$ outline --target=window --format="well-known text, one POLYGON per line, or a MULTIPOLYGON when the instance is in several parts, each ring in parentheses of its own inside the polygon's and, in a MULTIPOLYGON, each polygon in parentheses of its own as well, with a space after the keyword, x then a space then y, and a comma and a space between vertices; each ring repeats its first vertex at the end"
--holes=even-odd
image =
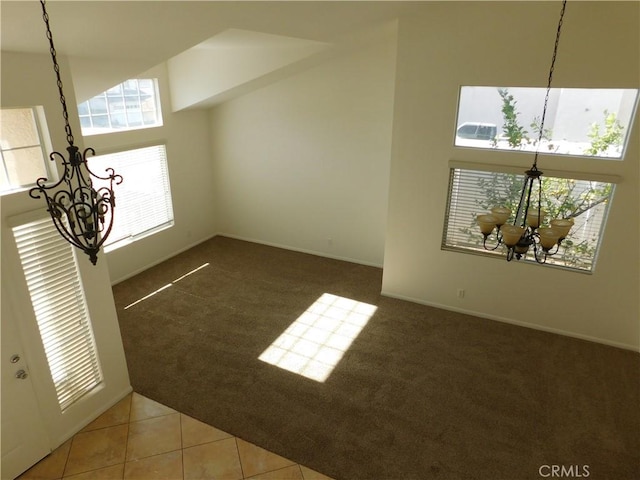
POLYGON ((43 177, 52 178, 52 173, 49 169, 53 162, 48 162, 42 139, 41 131, 39 125, 39 116, 43 110, 40 106, 30 108, 4 108, 0 110, 0 153, 2 160, 2 167, 0 171, 0 192, 2 193, 34 185, 37 179, 43 177))
POLYGON ((91 135, 162 126, 162 118, 156 79, 131 79, 104 92, 89 100, 78 105, 78 111, 83 135, 91 135))
MULTIPOLYGON (((551 88, 540 151, 549 154, 560 154, 622 159, 637 104, 638 89, 601 89, 551 88)), ((496 87, 463 86, 460 91, 455 146, 528 151, 536 151, 540 130, 540 116, 543 109, 546 88, 496 87)))
POLYGON ((63 411, 96 387, 102 382, 102 375, 98 361, 90 320, 72 246, 60 236, 49 216, 13 226, 13 231, 36 318, 61 410, 63 411))
MULTIPOLYGON (((558 253, 547 260, 548 264, 589 272, 593 270, 604 227, 607 212, 615 186, 612 182, 582 180, 542 176, 542 207, 548 214, 547 221, 552 218, 572 218, 575 223, 567 238, 563 241, 558 253)), ((504 252, 501 247, 493 253, 483 248, 483 237, 476 223, 476 216, 489 211, 493 206, 505 206, 515 212, 524 180, 524 174, 518 174, 475 170, 460 168, 451 168, 449 196, 442 246, 443 249, 490 255, 499 255, 502 259, 504 252)), ((490 244, 495 244, 495 232, 487 239, 490 244)), ((532 260, 533 256, 531 251, 524 260, 532 260)))
MULTIPOLYGON (((164 144, 110 154, 89 158, 90 169, 98 175, 110 166, 123 177, 123 182, 113 188, 116 202, 113 228, 105 244, 106 251, 112 250, 137 239, 173 225, 173 212, 166 153, 164 144)), ((97 190, 101 185, 99 181, 95 181, 94 186, 97 190)))

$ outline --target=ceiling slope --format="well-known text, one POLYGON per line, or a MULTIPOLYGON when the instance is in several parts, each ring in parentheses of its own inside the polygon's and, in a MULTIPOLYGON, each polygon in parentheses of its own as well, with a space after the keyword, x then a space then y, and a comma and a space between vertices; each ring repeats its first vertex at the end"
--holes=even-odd
POLYGON ((256 84, 258 80, 266 76, 274 80, 277 72, 284 74, 290 71, 292 66, 332 47, 327 43, 244 30, 229 29, 168 60, 168 67, 173 111, 197 106, 202 107, 211 106, 220 100, 228 97, 230 91, 240 91, 240 87, 256 84))
MULTIPOLYGON (((128 78, 133 77, 183 53, 198 45, 206 47, 208 41, 237 40, 236 49, 250 38, 268 40, 285 39, 279 47, 272 42, 264 54, 271 57, 271 67, 263 63, 262 74, 254 72, 234 85, 228 84, 225 92, 240 91, 274 76, 277 71, 290 71, 293 65, 301 66, 339 38, 373 24, 396 18, 399 11, 414 2, 340 1, 122 1, 79 1, 49 0, 47 7, 56 48, 59 54, 68 56, 77 100, 83 101, 128 78), (244 36, 228 34, 234 31, 255 32, 244 36)), ((39 2, 34 0, 22 1, 1 0, 0 5, 0 47, 5 51, 49 54, 39 2)), ((185 100, 184 105, 207 105, 210 98, 219 99, 225 95, 214 90, 208 94, 202 93, 199 99, 185 100)), ((218 55, 216 62, 220 68, 232 68, 230 56, 218 55)), ((238 56, 239 67, 247 70, 251 54, 238 56)), ((252 47, 254 59, 259 49, 254 43, 252 47)))

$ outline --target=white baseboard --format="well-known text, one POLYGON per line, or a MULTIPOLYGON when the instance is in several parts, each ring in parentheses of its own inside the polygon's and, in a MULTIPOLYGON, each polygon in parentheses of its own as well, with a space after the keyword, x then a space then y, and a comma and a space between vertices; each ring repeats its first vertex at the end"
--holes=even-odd
MULTIPOLYGON (((640 346, 598 338, 569 331, 538 325, 480 312, 462 309, 406 296, 383 290, 381 294, 388 297, 451 311, 524 327, 593 342, 640 353, 640 346)), ((322 252, 294 247, 287 245, 264 241, 257 239, 220 232, 199 240, 173 253, 163 257, 146 266, 135 271, 120 279, 112 280, 112 285, 117 284, 196 246, 217 236, 222 236, 230 238, 259 244, 338 260, 383 269, 382 265, 351 258, 337 256, 322 252)))
POLYGON ((329 253, 299 248, 288 245, 262 241, 262 240, 239 236, 226 233, 218 233, 217 235, 239 240, 246 241, 259 244, 307 254, 353 263, 371 267, 382 268, 383 265, 347 257, 343 257, 329 254, 329 253))
POLYGON ((636 352, 640 352, 640 346, 617 342, 559 329, 529 323, 489 314, 457 308, 432 302, 429 302, 419 299, 397 294, 393 292, 383 290, 381 294, 384 296, 432 307, 464 314, 505 323, 547 332, 579 339, 636 352))
POLYGON ((173 253, 164 256, 143 267, 140 268, 118 279, 111 279, 111 285, 113 286, 141 273, 150 268, 157 265, 217 236, 222 236, 230 238, 259 244, 298 252, 308 254, 324 257, 347 262, 379 268, 383 265, 351 258, 332 255, 322 252, 298 248, 287 245, 262 241, 262 240, 225 233, 217 233, 207 237, 196 241, 173 253))
POLYGON ((134 271, 120 278, 116 279, 111 279, 111 285, 113 286, 139 274, 147 270, 196 246, 209 240, 218 234, 214 234, 204 238, 192 243, 177 251, 173 253, 164 256, 154 261, 149 264, 134 271))

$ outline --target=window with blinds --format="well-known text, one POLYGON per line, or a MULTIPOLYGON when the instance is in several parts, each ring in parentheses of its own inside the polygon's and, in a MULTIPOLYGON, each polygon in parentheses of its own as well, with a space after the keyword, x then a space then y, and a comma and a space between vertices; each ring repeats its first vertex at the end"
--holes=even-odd
MULTIPOLYGON (((548 264, 589 272, 593 271, 603 232, 608 209, 614 189, 614 183, 542 176, 542 208, 548 213, 547 220, 554 218, 572 218, 575 223, 569 235, 563 242, 558 253, 547 260, 548 264)), ((493 206, 506 206, 515 213, 525 176, 517 174, 452 168, 450 172, 450 182, 447 211, 445 219, 442 248, 446 250, 453 250, 471 253, 503 256, 502 246, 494 252, 483 249, 483 237, 476 223, 476 216, 488 212, 493 206)), ((495 232, 489 236, 488 245, 495 245, 495 232)), ((526 259, 534 262, 532 253, 528 253, 526 259)))
POLYGON ((64 411, 75 402, 91 391, 103 381, 87 307, 72 246, 61 237, 49 217, 14 226, 13 231, 40 334, 61 410, 64 411))
MULTIPOLYGON (((174 220, 167 162, 166 149, 163 144, 92 157, 89 162, 92 171, 101 177, 108 166, 124 178, 121 184, 114 187, 116 204, 113 228, 105 244, 106 250, 112 250, 142 237, 172 226, 174 220)), ((102 186, 97 180, 93 188, 102 186)))

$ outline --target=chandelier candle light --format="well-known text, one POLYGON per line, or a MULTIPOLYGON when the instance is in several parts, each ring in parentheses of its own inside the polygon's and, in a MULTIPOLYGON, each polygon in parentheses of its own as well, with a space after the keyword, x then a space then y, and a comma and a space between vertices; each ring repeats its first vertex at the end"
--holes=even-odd
POLYGON ((537 162, 539 149, 543 136, 543 130, 560 36, 567 0, 563 0, 548 80, 544 105, 539 131, 539 135, 532 167, 525 172, 525 179, 517 208, 512 224, 506 224, 512 213, 511 209, 501 206, 492 208, 490 213, 478 215, 476 219, 481 232, 484 236, 483 245, 486 250, 494 251, 502 244, 507 248, 507 261, 511 261, 514 257, 519 260, 532 248, 535 260, 539 263, 546 263, 547 257, 557 253, 563 240, 568 234, 574 223, 573 219, 555 219, 551 220, 548 227, 541 226, 545 220, 546 213, 541 207, 542 196, 541 179, 543 172, 537 169, 537 162), (487 239, 495 229, 496 233, 497 243, 493 246, 488 245, 487 239), (537 187, 537 207, 531 205, 533 191, 537 187))
POLYGON ((54 151, 49 156, 51 161, 55 162, 57 157, 61 159, 64 170, 63 176, 57 183, 47 186, 48 179, 43 177, 36 181, 37 187, 32 188, 28 194, 34 199, 46 197, 47 208, 56 228, 64 239, 87 254, 94 266, 97 261, 97 254, 110 233, 113 223, 113 212, 115 205, 113 185, 122 183, 122 177, 116 174, 112 168, 107 168, 105 177, 97 176, 88 169, 87 154, 95 155, 94 149, 86 148, 82 153, 74 143, 74 138, 69 124, 68 113, 62 83, 47 12, 44 0, 40 0, 45 24, 62 107, 68 146, 68 160, 61 153, 54 151), (94 190, 92 178, 107 181, 108 185, 94 190))

